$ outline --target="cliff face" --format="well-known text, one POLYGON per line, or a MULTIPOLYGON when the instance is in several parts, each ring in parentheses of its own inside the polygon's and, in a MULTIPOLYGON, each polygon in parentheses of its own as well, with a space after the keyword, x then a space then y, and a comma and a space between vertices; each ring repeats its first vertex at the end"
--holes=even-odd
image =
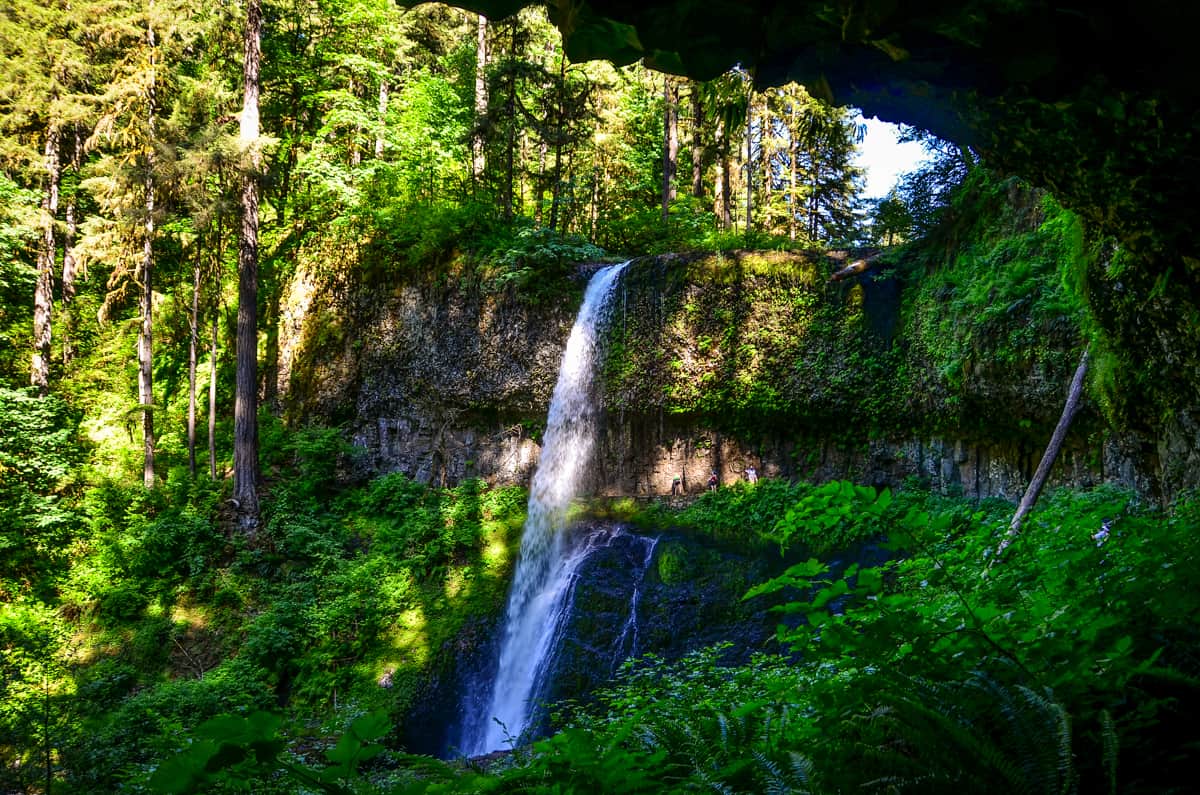
POLYGON ((502 483, 522 482, 531 474, 539 448, 532 435, 543 421, 575 310, 571 305, 527 306, 508 294, 491 295, 437 284, 407 285, 346 285, 319 279, 310 272, 299 271, 285 293, 281 340, 280 392, 287 418, 292 422, 313 420, 340 425, 365 453, 359 464, 376 471, 403 471, 423 482, 451 484, 475 476, 502 483))
MULTIPOLYGON (((1070 323, 1038 330, 1025 354, 993 363, 985 350, 946 374, 920 342, 928 308, 906 302, 903 281, 890 271, 870 271, 834 284, 828 277, 852 258, 847 252, 818 255, 741 255, 645 258, 630 266, 618 293, 604 375, 605 433, 598 447, 591 492, 612 495, 668 495, 676 475, 687 492, 700 492, 714 469, 724 484, 737 480, 752 463, 762 477, 847 478, 884 486, 918 478, 945 492, 1019 498, 1059 414, 1079 344, 1070 323)), ((517 295, 446 285, 332 284, 300 271, 285 296, 281 340, 281 393, 288 418, 341 424, 364 453, 359 464, 371 471, 402 471, 421 481, 450 484, 474 476, 496 483, 524 482, 531 475, 560 360, 578 301, 529 306, 517 295)), ((1114 481, 1156 495, 1161 489, 1154 447, 1107 433, 1096 415, 1084 410, 1051 482, 1078 486, 1114 481)), ((591 269, 584 267, 576 275, 578 296, 591 269)))

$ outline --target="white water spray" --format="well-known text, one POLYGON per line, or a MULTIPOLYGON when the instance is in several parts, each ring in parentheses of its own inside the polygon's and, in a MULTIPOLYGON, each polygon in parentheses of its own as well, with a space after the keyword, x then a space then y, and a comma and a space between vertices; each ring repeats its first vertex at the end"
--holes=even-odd
POLYGON ((594 392, 598 344, 611 311, 611 297, 625 264, 600 269, 590 280, 566 347, 550 406, 541 454, 532 482, 520 552, 508 603, 497 671, 489 696, 481 700, 487 706, 485 715, 467 715, 460 750, 469 757, 504 748, 509 737, 519 737, 528 724, 534 687, 553 650, 569 602, 576 571, 595 543, 590 537, 581 550, 568 550, 562 532, 571 500, 577 495, 592 455, 597 428, 598 407, 594 392))

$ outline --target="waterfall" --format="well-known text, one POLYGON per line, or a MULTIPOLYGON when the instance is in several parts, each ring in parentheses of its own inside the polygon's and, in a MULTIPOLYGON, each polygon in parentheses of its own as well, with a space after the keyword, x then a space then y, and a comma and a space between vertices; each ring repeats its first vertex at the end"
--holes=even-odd
POLYGON ((658 540, 657 538, 647 538, 642 540, 646 548, 640 572, 634 586, 630 602, 630 609, 629 616, 614 646, 614 653, 612 664, 614 673, 628 657, 635 656, 637 652, 639 627, 638 620, 638 607, 646 574, 649 569, 658 540))
POLYGON ((569 602, 576 571, 595 542, 591 535, 579 549, 572 549, 562 534, 571 500, 577 495, 592 455, 599 412, 594 387, 600 338, 611 311, 611 298, 624 264, 603 268, 591 278, 564 352, 549 410, 539 463, 532 480, 521 548, 507 607, 497 670, 489 693, 469 695, 463 706, 471 712, 471 704, 485 705, 483 714, 466 715, 459 749, 469 757, 504 748, 508 737, 519 737, 527 725, 539 675, 545 668, 569 602))

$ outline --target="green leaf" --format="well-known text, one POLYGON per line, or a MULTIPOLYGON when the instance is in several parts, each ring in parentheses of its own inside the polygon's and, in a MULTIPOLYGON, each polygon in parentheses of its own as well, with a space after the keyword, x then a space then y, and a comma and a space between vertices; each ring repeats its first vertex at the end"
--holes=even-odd
POLYGON ((812 600, 812 606, 815 608, 822 608, 832 600, 849 592, 849 588, 845 580, 837 580, 829 587, 819 592, 812 600))
POLYGON ((208 759, 204 768, 206 772, 216 772, 235 765, 245 760, 247 756, 246 749, 242 746, 229 743, 223 743, 217 752, 208 759))
POLYGON ((359 740, 369 741, 385 736, 391 728, 391 723, 386 712, 382 711, 377 711, 359 717, 351 723, 350 730, 359 740))
POLYGON ((859 571, 856 582, 856 588, 866 593, 874 593, 882 590, 883 580, 883 576, 882 569, 878 568, 866 568, 859 571))
POLYGON ((203 742, 193 744, 189 749, 162 762, 149 779, 149 784, 152 789, 158 792, 171 794, 192 792, 198 784, 209 756, 217 750, 215 744, 203 742))

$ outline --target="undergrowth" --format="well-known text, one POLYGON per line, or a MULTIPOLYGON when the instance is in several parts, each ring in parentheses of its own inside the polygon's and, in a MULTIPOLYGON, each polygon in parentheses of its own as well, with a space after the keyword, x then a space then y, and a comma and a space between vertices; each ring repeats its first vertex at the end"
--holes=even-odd
POLYGON ((841 546, 856 538, 876 538, 892 550, 884 563, 837 568, 814 556, 748 591, 746 600, 782 594, 779 651, 730 667, 720 645, 669 663, 652 657, 628 663, 614 684, 582 706, 560 710, 557 733, 494 763, 489 771, 393 752, 382 773, 347 772, 344 761, 373 740, 352 727, 327 763, 295 770, 272 734, 259 757, 240 735, 223 735, 183 772, 157 781, 163 792, 245 776, 277 777, 331 792, 851 792, 1186 792, 1192 781, 1187 761, 1198 747, 1189 716, 1200 700, 1200 678, 1196 670, 1200 501, 1186 499, 1167 512, 1143 505, 1128 493, 1109 488, 1050 494, 1016 541, 997 557, 1012 507, 998 502, 977 504, 916 491, 893 493, 838 483, 797 488, 765 484, 709 496, 677 515, 681 524, 704 517, 717 524, 751 521, 767 541, 800 551, 841 546))
MULTIPOLYGON (((31 548, 68 539, 59 556, 40 555, 38 573, 21 556, 9 556, 3 581, 10 594, 0 606, 0 671, 6 684, 0 699, 0 789, 26 791, 47 786, 77 792, 142 791, 154 768, 205 720, 227 712, 278 711, 299 759, 318 750, 362 713, 379 712, 388 726, 400 720, 431 676, 448 664, 452 640, 466 621, 490 619, 502 604, 524 514, 525 491, 471 480, 449 489, 432 488, 395 473, 364 482, 347 480, 351 451, 336 430, 316 427, 292 431, 263 416, 263 467, 271 475, 263 505, 264 527, 252 545, 225 521, 226 483, 175 475, 150 492, 137 483, 103 480, 53 503, 43 496, 71 448, 47 444, 23 469, 30 498, 5 505, 15 518, 43 517, 42 531, 25 535, 31 548), (36 574, 54 587, 30 590, 21 581, 36 574)), ((35 423, 57 403, 3 403, 35 423)), ((255 791, 293 792, 291 787, 260 782, 255 791)))

